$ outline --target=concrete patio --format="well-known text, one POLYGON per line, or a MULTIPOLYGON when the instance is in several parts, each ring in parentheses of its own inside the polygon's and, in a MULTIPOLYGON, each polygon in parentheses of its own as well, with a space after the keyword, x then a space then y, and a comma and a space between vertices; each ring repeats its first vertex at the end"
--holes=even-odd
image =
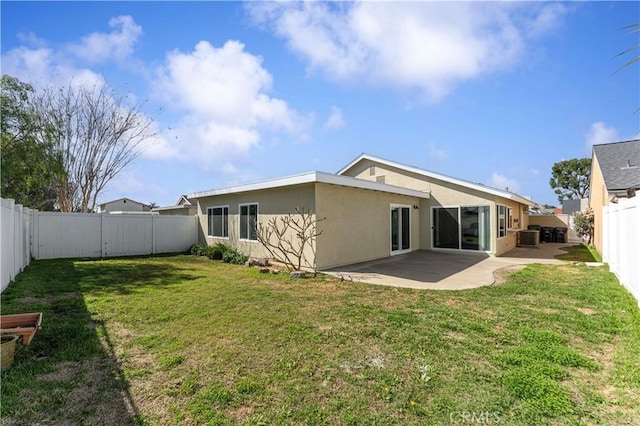
POLYGON ((476 288, 493 284, 495 280, 495 272, 502 268, 534 263, 555 264, 562 264, 562 261, 555 259, 555 255, 566 253, 560 248, 574 245, 570 243, 544 243, 538 248, 529 248, 519 247, 499 257, 494 257, 483 254, 470 254, 435 252, 422 250, 373 261, 344 266, 322 272, 349 280, 374 284, 417 289, 456 290, 476 288))

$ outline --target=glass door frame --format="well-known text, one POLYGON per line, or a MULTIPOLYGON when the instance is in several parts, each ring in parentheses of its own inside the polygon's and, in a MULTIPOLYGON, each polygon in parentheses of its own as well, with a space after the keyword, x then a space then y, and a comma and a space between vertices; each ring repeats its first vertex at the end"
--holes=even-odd
POLYGON ((389 243, 390 255, 396 255, 411 252, 412 246, 411 230, 412 232, 411 220, 412 212, 411 214, 412 207, 411 205, 391 204, 389 212, 390 212, 389 219, 389 236, 390 238, 389 243), (398 250, 393 250, 393 210, 398 210, 398 250), (402 237, 404 224, 402 212, 403 209, 408 209, 408 214, 407 233, 409 240, 408 248, 404 249, 402 247, 404 242, 402 237))
POLYGON ((433 251, 474 253, 485 254, 491 254, 495 243, 492 232, 493 222, 491 218, 491 214, 493 206, 489 204, 465 204, 461 205, 453 205, 431 206, 430 227, 430 246, 433 251), (481 207, 488 207, 489 217, 489 229, 485 230, 489 237, 489 248, 486 250, 482 250, 462 249, 462 226, 461 219, 462 209, 466 207, 468 208, 481 207), (457 219, 458 225, 458 239, 459 249, 434 247, 435 239, 435 219, 436 209, 455 209, 458 211, 458 215, 457 219))

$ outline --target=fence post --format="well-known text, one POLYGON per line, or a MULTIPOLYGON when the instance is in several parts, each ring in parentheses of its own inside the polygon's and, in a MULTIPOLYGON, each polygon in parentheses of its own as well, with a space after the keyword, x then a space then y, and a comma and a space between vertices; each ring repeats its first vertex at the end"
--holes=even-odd
POLYGON ((106 217, 105 215, 109 213, 101 213, 101 230, 101 257, 105 258, 107 253, 106 246, 106 232, 105 228, 106 222, 106 217))
POLYGON ((152 238, 152 242, 151 253, 154 254, 156 253, 156 223, 155 215, 151 215, 152 238))

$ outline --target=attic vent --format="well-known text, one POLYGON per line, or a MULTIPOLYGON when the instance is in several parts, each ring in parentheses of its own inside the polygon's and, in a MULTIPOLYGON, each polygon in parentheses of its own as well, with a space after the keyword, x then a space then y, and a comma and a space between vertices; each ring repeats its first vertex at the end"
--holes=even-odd
POLYGON ((370 176, 374 176, 376 172, 375 169, 375 165, 371 165, 369 168, 369 174, 370 176))
POLYGON ((627 160, 627 165, 621 168, 622 170, 629 169, 633 169, 638 168, 638 165, 631 165, 631 161, 629 160, 627 160))
POLYGON ((378 183, 385 184, 385 176, 383 175, 376 177, 376 182, 378 183))

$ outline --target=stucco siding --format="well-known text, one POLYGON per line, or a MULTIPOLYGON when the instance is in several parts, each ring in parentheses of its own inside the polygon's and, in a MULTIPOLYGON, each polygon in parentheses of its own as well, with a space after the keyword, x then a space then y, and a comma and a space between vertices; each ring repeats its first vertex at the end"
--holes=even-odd
POLYGON ((608 194, 604 179, 597 157, 593 154, 590 188, 589 205, 593 211, 594 217, 594 233, 592 242, 598 252, 602 254, 603 238, 603 207, 608 206, 609 202, 608 194))
POLYGON ((387 184, 406 187, 413 189, 430 192, 430 199, 421 201, 419 211, 421 228, 420 233, 420 243, 422 249, 432 249, 432 222, 431 213, 433 207, 482 206, 489 206, 491 218, 491 245, 493 254, 499 255, 516 247, 517 241, 516 231, 508 231, 506 237, 498 238, 497 221, 497 204, 505 205, 512 208, 515 229, 526 229, 529 222, 528 213, 528 208, 518 202, 442 180, 426 176, 367 159, 363 159, 344 172, 345 175, 373 181, 383 180, 387 184), (524 206, 527 212, 522 211, 524 206))
POLYGON ((499 256, 510 250, 516 248, 517 244, 517 230, 522 229, 526 229, 529 222, 529 217, 523 210, 523 206, 516 202, 498 197, 495 198, 496 202, 491 212, 492 224, 492 233, 495 243, 494 255, 499 256), (498 220, 497 203, 512 208, 513 227, 507 230, 507 234, 506 237, 498 238, 498 220))
POLYGON ((409 206, 411 221, 411 251, 420 249, 420 213, 423 209, 414 209, 413 205, 420 206, 420 200, 413 197, 326 184, 316 184, 316 197, 317 215, 327 219, 319 224, 319 228, 323 233, 318 238, 316 255, 318 267, 322 269, 391 256, 390 221, 392 204, 409 206))
MULTIPOLYGON (((222 242, 249 256, 256 257, 271 257, 265 248, 258 241, 247 241, 239 239, 239 206, 243 204, 258 203, 258 225, 266 225, 271 218, 277 218, 294 212, 296 207, 314 211, 316 207, 315 198, 314 184, 307 184, 294 186, 246 192, 242 193, 205 197, 198 199, 198 211, 201 227, 200 240, 210 245, 222 242), (208 236, 207 208, 227 205, 229 209, 228 229, 229 237, 225 238, 208 236)), ((307 256, 311 257, 311 253, 307 252, 307 256)))

